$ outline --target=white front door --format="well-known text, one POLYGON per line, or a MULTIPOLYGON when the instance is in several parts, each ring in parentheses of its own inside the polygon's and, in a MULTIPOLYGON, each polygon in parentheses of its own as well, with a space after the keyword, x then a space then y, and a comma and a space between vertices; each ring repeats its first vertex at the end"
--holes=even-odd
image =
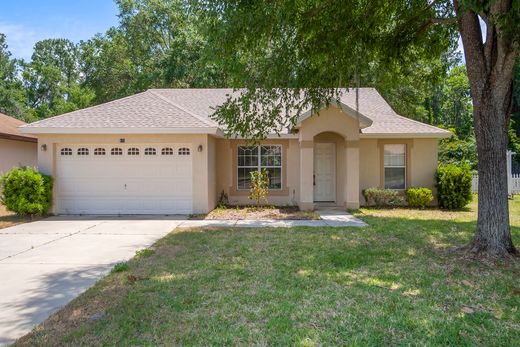
POLYGON ((314 202, 331 202, 335 201, 336 179, 336 164, 335 143, 315 143, 314 148, 314 202))

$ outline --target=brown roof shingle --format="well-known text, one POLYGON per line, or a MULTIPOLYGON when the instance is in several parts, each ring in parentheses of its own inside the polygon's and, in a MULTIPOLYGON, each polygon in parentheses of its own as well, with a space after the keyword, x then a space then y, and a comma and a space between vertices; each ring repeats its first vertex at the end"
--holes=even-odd
POLYGON ((18 128, 18 127, 27 124, 20 120, 6 115, 0 112, 0 138, 15 140, 30 142, 37 142, 36 137, 26 134, 22 134, 18 128))

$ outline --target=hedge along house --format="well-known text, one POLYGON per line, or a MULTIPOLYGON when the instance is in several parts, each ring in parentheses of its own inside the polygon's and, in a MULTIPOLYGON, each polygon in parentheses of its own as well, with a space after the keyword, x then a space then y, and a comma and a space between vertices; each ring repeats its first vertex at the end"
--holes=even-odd
POLYGON ((162 214, 205 213, 214 208, 221 192, 226 192, 231 204, 247 204, 251 170, 268 169, 270 177, 269 204, 296 205, 303 209, 312 209, 321 203, 355 209, 364 203, 362 190, 371 187, 402 189, 413 186, 433 188, 437 159, 438 139, 450 136, 450 132, 397 115, 374 88, 360 88, 359 93, 359 109, 355 111, 355 92, 345 92, 338 103, 321 110, 317 116, 308 112, 297 121, 296 130, 270 135, 257 146, 249 147, 244 139, 225 138, 221 127, 210 117, 216 107, 226 101, 232 89, 154 89, 107 103, 43 120, 21 127, 23 132, 36 135, 39 141, 38 164, 41 171, 55 177, 54 214, 162 214))

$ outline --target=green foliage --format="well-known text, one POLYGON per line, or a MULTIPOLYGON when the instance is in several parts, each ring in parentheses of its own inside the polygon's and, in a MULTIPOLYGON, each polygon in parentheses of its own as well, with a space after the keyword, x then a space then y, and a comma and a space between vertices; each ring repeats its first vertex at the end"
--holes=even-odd
POLYGON ((390 207, 403 205, 404 199, 402 193, 396 190, 388 189, 372 188, 368 188, 362 192, 368 206, 373 205, 377 207, 390 207))
POLYGON ((30 167, 14 168, 0 178, 0 184, 2 188, 1 202, 5 205, 7 209, 19 215, 45 215, 48 211, 52 202, 52 190, 53 182, 52 177, 42 174, 30 167))
POLYGON ((23 86, 18 77, 19 63, 16 59, 11 59, 11 54, 6 43, 6 38, 4 34, 0 33, 0 112, 22 119, 28 120, 25 115, 26 109, 24 99, 25 96, 23 86))
POLYGON ((433 201, 433 197, 432 190, 424 187, 415 187, 413 188, 409 188, 405 191, 407 203, 411 207, 424 209, 427 206, 433 201))
POLYGON ((135 254, 137 258, 146 258, 150 256, 155 252, 153 249, 147 248, 146 249, 138 250, 135 254))
MULTIPOLYGON (((233 2, 222 0, 197 3, 194 7, 207 24, 203 32, 210 40, 221 44, 207 47, 212 50, 206 54, 228 72, 232 83, 247 87, 241 96, 234 97, 217 110, 215 118, 226 125, 228 132, 246 137, 261 138, 270 132, 284 129, 293 124, 302 112, 335 102, 339 92, 330 88, 347 87, 367 84, 373 86, 370 81, 381 81, 386 71, 396 72, 396 76, 404 76, 417 65, 417 61, 426 62, 420 66, 426 70, 438 62, 438 57, 455 44, 457 36, 452 27, 439 25, 428 27, 427 31, 419 30, 433 16, 451 14, 451 2, 440 2, 429 5, 425 2, 372 1, 352 2, 347 6, 341 2, 305 2, 279 1, 274 4, 270 2, 233 2), (296 111, 288 120, 285 112, 288 107, 296 111)), ((393 84, 390 72, 384 80, 389 86, 397 86, 402 80, 398 77, 393 84)))
POLYGON ((262 170, 256 170, 251 172, 251 184, 249 194, 249 198, 255 201, 258 206, 262 200, 267 204, 267 198, 269 182, 269 175, 268 170, 264 169, 262 170))
POLYGON ((435 178, 436 178, 436 185, 438 193, 439 206, 450 210, 464 208, 472 199, 472 194, 471 190, 472 180, 472 173, 469 166, 465 164, 459 165, 450 164, 446 165, 440 165, 437 170, 435 178))
POLYGON ((111 272, 113 273, 117 273, 124 272, 129 270, 129 265, 125 262, 120 262, 115 264, 111 272))
POLYGON ((439 141, 438 156, 439 163, 443 165, 450 164, 460 165, 465 164, 469 165, 471 169, 476 170, 478 165, 476 145, 474 135, 465 139, 460 139, 456 133, 456 129, 448 129, 455 134, 449 138, 443 139, 439 141))
POLYGON ((229 205, 229 201, 228 194, 223 190, 222 190, 219 196, 218 202, 217 205, 218 208, 225 208, 229 205))

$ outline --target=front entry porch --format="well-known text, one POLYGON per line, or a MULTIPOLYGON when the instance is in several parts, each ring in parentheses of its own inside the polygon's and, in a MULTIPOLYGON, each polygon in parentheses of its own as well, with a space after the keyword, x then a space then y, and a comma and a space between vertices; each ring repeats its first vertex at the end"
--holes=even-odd
POLYGON ((313 135, 312 140, 300 141, 300 193, 300 209, 305 210, 326 207, 337 207, 351 209, 359 209, 359 139, 351 140, 341 134, 326 131, 313 135))

